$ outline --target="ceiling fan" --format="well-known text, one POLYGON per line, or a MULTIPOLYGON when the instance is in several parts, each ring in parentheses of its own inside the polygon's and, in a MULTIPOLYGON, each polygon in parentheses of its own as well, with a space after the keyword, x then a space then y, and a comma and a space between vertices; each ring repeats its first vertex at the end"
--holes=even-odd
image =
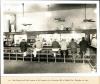
MULTIPOLYGON (((24 12, 25 14, 24 8, 25 4, 23 2, 22 5, 23 11, 22 9, 23 13, 23 19, 24 17, 24 12)), ((21 25, 25 26, 31 26, 33 24, 25 23, 21 25)))
POLYGON ((87 10, 86 9, 86 3, 85 6, 85 19, 83 19, 83 22, 96 22, 92 19, 87 19, 86 14, 87 10))

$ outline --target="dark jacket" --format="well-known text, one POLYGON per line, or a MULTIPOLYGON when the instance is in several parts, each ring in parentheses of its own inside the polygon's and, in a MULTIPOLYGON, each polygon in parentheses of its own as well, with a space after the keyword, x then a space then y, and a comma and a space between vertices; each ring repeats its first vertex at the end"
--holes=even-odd
POLYGON ((26 52, 27 50, 28 45, 27 42, 21 42, 20 44, 20 48, 22 52, 26 52))
POLYGON ((56 41, 53 41, 52 44, 52 48, 60 48, 60 44, 56 41))
POLYGON ((71 48, 71 52, 73 53, 77 53, 77 48, 78 46, 76 42, 72 41, 69 43, 69 47, 71 48))
POLYGON ((80 46, 80 50, 82 51, 86 51, 88 47, 88 42, 86 40, 82 40, 82 42, 81 40, 79 44, 80 46))

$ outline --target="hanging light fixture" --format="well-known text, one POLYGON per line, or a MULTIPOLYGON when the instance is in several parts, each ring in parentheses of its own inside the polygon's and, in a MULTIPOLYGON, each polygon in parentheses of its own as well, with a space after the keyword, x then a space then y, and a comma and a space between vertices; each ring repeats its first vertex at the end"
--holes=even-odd
POLYGON ((23 18, 24 16, 24 3, 22 3, 23 13, 23 18))
POLYGON ((93 28, 93 22, 96 22, 92 19, 88 19, 87 16, 87 4, 84 4, 84 19, 83 20, 81 25, 80 23, 81 28, 84 29, 88 29, 93 28))
POLYGON ((87 15, 86 17, 87 13, 87 5, 85 3, 84 7, 85 5, 84 10, 85 12, 83 13, 85 13, 83 22, 96 22, 92 19, 87 19, 87 15))
POLYGON ((24 9, 25 5, 26 4, 22 3, 22 8, 23 18, 23 22, 25 22, 21 25, 26 26, 30 26, 33 25, 28 23, 27 25, 26 22, 27 21, 25 17, 24 18, 25 14, 25 10, 24 9))
POLYGON ((49 12, 49 6, 51 5, 47 5, 47 11, 45 13, 46 18, 47 17, 51 17, 52 13, 51 15, 51 12, 49 12))

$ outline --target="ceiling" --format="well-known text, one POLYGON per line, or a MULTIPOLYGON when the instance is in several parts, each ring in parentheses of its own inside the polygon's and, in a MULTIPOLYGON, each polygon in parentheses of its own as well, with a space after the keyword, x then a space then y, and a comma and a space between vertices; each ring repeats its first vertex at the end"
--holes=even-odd
MULTIPOLYGON (((68 9, 66 10, 73 9, 77 9, 84 8, 85 6, 85 4, 54 4, 56 5, 52 5, 49 10, 53 10, 51 11, 56 10, 63 10, 66 9, 64 10, 68 9)), ((88 8, 95 8, 97 6, 94 4, 87 4, 86 7, 88 8)))
MULTIPOLYGON (((80 9, 85 8, 85 4, 69 4, 71 3, 67 4, 41 4, 27 3, 29 4, 25 3, 23 7, 22 3, 11 3, 7 4, 8 3, 4 4, 5 8, 4 7, 4 12, 8 13, 13 12, 14 13, 18 13, 23 12, 24 9, 24 12, 28 13, 31 12, 36 12, 47 11, 51 11, 64 10, 78 9, 80 9)), ((96 4, 86 4, 86 7, 89 8, 96 8, 96 4)))

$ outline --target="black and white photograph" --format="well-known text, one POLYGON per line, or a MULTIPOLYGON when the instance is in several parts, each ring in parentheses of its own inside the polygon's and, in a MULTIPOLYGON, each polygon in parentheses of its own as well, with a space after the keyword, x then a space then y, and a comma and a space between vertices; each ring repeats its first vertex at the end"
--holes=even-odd
POLYGON ((3 6, 4 6, 3 11, 3 50, 4 70, 4 74, 38 74, 59 73, 90 73, 97 72, 97 21, 97 10, 98 4, 96 3, 76 3, 72 2, 68 3, 33 3, 30 2, 28 3, 21 2, 17 3, 12 3, 8 2, 10 3, 4 3, 3 6))

